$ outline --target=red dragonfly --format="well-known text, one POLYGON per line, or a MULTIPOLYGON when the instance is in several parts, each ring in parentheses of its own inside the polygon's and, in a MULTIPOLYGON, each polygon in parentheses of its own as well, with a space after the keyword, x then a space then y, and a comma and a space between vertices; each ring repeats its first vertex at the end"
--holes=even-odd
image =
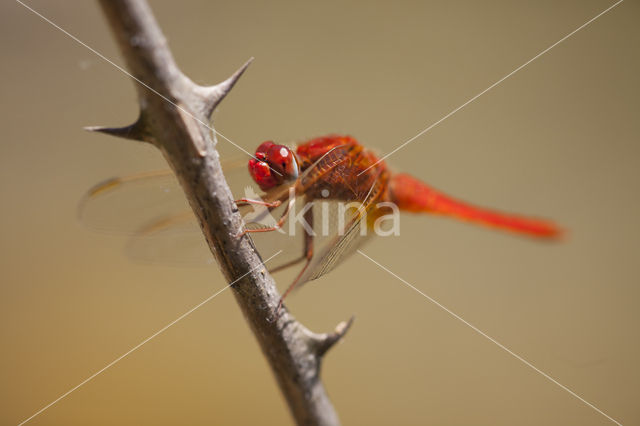
MULTIPOLYGON (((397 210, 418 213, 439 214, 540 239, 557 239, 561 234, 559 227, 549 221, 505 213, 473 205, 451 197, 407 174, 393 173, 372 153, 350 136, 331 135, 310 140, 301 144, 294 150, 271 141, 262 143, 248 162, 249 174, 262 193, 245 188, 244 196, 236 201, 247 224, 243 234, 273 234, 271 246, 281 247, 293 247, 291 238, 302 245, 269 270, 273 272, 304 262, 299 273, 283 295, 282 300, 297 286, 321 276, 330 271, 357 249, 381 221, 389 217, 397 210), (283 232, 289 219, 289 233, 283 232), (300 214, 296 215, 296 206, 301 206, 300 214)), ((136 235, 132 256, 151 259, 174 256, 178 258, 192 252, 184 236, 201 234, 192 214, 187 210, 184 199, 178 207, 173 203, 181 192, 169 172, 154 172, 130 177, 110 179, 92 188, 81 203, 81 219, 100 228, 125 229, 120 219, 135 225, 127 227, 136 235), (129 193, 125 204, 120 195, 129 193)), ((224 167, 228 183, 234 183, 231 173, 243 168, 224 167)), ((207 260, 212 257, 203 249, 207 260)))

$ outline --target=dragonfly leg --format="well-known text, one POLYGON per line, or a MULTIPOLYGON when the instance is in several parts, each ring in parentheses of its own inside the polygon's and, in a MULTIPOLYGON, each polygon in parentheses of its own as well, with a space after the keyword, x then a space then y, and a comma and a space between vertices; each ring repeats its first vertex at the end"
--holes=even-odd
MULTIPOLYGON (((296 199, 295 198, 291 198, 287 205, 285 210, 278 221, 275 225, 271 227, 252 229, 244 229, 238 236, 239 239, 248 233, 271 232, 280 229, 286 220, 290 212, 292 207, 295 203, 296 199)), ((275 202, 280 203, 280 200, 275 202)))
MULTIPOLYGON (((286 263, 269 270, 270 273, 276 273, 286 269, 313 257, 313 235, 308 234, 305 229, 304 237, 304 241, 303 252, 301 256, 290 261, 286 263)), ((305 214, 305 219, 309 224, 308 219, 312 215, 308 215, 308 210, 305 214)))
POLYGON ((278 266, 268 271, 271 273, 276 273, 296 265, 301 262, 305 260, 306 258, 305 254, 303 254, 303 255, 291 261, 284 264, 278 266))
POLYGON ((254 204, 271 208, 275 208, 279 207, 282 203, 279 199, 273 202, 267 202, 262 200, 258 200, 245 198, 235 200, 235 202, 238 205, 254 204))
MULTIPOLYGON (((280 299, 276 313, 276 317, 279 317, 284 300, 291 291, 298 285, 301 278, 309 266, 313 257, 313 234, 309 233, 304 226, 304 253, 300 258, 281 266, 276 269, 280 270, 298 263, 303 260, 306 260, 305 264, 292 283, 286 290, 280 299)), ((304 219, 312 230, 313 228, 313 209, 311 208, 306 211, 304 215, 304 219)))

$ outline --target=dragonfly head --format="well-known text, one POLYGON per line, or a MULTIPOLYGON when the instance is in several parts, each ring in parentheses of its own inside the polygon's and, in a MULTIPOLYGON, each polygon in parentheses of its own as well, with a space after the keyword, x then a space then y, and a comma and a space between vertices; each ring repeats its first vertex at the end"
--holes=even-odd
POLYGON ((266 191, 283 183, 297 180, 299 171, 298 162, 294 153, 287 147, 283 145, 278 145, 271 141, 265 141, 256 150, 254 158, 250 159, 248 165, 249 171, 254 181, 259 185, 262 190, 266 191))

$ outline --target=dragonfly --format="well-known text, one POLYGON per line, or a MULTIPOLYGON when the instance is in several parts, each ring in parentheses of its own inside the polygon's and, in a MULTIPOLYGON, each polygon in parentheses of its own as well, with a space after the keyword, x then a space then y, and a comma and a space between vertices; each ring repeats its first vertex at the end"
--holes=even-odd
MULTIPOLYGON (((248 161, 233 162, 222 167, 233 193, 244 195, 235 199, 246 226, 238 237, 243 238, 250 234, 259 250, 287 249, 289 254, 269 269, 273 273, 302 264, 294 279, 283 294, 278 309, 292 290, 331 271, 345 260, 373 235, 380 232, 382 223, 397 220, 396 212, 436 214, 541 240, 557 240, 562 234, 561 228, 549 220, 508 213, 476 205, 453 197, 408 174, 392 172, 375 153, 350 136, 328 135, 306 141, 293 148, 270 141, 262 142, 248 161), (239 192, 243 182, 250 182, 253 186, 244 185, 244 193, 239 192)), ((170 171, 158 171, 107 180, 91 188, 80 203, 80 217, 83 222, 100 229, 130 232, 134 238, 129 246, 132 257, 151 261, 173 259, 198 258, 211 259, 196 221, 170 171)))

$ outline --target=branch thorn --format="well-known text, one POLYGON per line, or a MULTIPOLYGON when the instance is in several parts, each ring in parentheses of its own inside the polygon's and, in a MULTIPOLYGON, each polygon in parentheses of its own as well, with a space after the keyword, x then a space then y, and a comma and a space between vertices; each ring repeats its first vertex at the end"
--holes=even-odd
POLYGON ((355 316, 352 316, 348 321, 344 321, 338 324, 333 332, 321 335, 319 339, 315 340, 315 352, 318 357, 322 357, 326 352, 343 338, 346 334, 352 325, 355 319, 355 316))
POLYGON ((199 86, 196 88, 200 95, 203 104, 202 109, 203 114, 207 117, 210 118, 217 105, 224 99, 255 58, 252 57, 240 67, 237 71, 224 81, 213 86, 199 86))
POLYGON ((130 125, 121 127, 88 126, 83 129, 92 132, 99 132, 122 138, 146 142, 153 143, 153 138, 146 130, 144 125, 142 124, 142 120, 139 118, 136 122, 130 125))

